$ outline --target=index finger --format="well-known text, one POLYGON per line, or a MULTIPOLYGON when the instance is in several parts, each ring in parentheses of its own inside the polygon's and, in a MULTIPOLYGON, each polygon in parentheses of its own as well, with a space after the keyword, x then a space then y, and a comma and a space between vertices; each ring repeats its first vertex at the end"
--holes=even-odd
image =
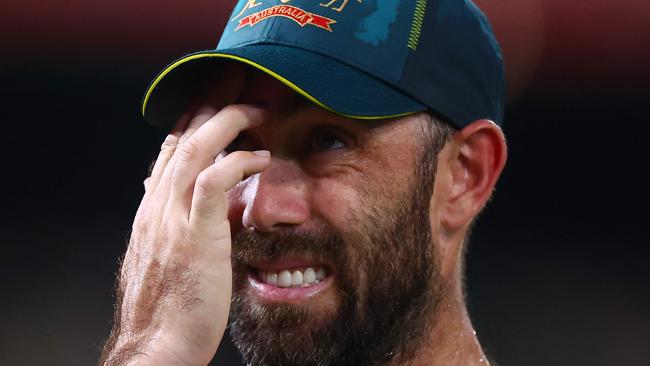
POLYGON ((161 148, 161 154, 157 159, 153 167, 149 187, 149 191, 158 190, 159 181, 162 189, 167 191, 174 163, 174 157, 177 147, 181 145, 202 125, 224 107, 235 102, 240 94, 245 82, 245 70, 243 66, 235 63, 228 63, 217 77, 210 77, 203 89, 211 87, 208 91, 200 92, 192 101, 186 111, 179 119, 177 123, 166 139, 161 148), (224 87, 213 87, 217 83, 224 87))
POLYGON ((239 97, 244 86, 246 78, 244 66, 238 63, 231 62, 225 65, 222 71, 216 76, 210 77, 203 90, 191 103, 191 108, 189 108, 190 120, 179 141, 179 146, 188 138, 202 125, 226 106, 235 103, 239 97))
POLYGON ((206 122, 177 149, 172 176, 172 199, 178 199, 189 207, 191 200, 190 193, 198 174, 214 162, 215 156, 227 147, 237 136, 243 130, 260 125, 266 116, 265 110, 251 105, 231 105, 224 108, 206 122))

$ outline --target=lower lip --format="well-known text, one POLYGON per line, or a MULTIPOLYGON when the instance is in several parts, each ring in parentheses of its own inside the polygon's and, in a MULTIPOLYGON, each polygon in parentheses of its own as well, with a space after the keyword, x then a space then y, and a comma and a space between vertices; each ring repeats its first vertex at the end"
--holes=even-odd
POLYGON ((332 276, 328 276, 316 284, 306 287, 296 287, 282 288, 262 282, 253 274, 249 272, 248 277, 249 284, 254 291, 259 297, 268 301, 276 302, 299 303, 311 299, 330 287, 333 281, 332 276))

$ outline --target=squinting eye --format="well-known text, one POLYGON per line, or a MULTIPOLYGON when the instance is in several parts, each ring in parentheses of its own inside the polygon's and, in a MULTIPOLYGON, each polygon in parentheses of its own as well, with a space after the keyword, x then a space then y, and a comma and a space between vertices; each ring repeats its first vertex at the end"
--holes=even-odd
POLYGON ((318 151, 338 149, 344 148, 346 145, 343 138, 339 137, 336 133, 327 129, 323 129, 314 132, 310 138, 309 142, 309 146, 310 150, 314 151, 318 151))

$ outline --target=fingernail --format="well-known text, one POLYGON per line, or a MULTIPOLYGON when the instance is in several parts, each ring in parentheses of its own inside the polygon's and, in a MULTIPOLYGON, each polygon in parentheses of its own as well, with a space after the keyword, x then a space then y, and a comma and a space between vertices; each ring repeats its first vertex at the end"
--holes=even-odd
POLYGON ((270 151, 268 150, 256 150, 258 151, 253 151, 253 153, 259 156, 265 157, 269 157, 270 155, 270 151))

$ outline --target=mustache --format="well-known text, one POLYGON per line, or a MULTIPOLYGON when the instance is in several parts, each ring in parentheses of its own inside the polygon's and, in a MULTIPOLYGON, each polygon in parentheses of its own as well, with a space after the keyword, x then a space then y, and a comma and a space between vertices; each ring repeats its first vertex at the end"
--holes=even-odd
POLYGON ((252 230, 243 230, 233 236, 232 245, 232 255, 233 263, 249 263, 257 261, 272 261, 283 257, 296 256, 302 257, 306 255, 318 261, 334 264, 340 260, 344 254, 344 241, 340 234, 332 230, 321 229, 314 231, 291 229, 283 229, 272 233, 262 233, 252 230))

